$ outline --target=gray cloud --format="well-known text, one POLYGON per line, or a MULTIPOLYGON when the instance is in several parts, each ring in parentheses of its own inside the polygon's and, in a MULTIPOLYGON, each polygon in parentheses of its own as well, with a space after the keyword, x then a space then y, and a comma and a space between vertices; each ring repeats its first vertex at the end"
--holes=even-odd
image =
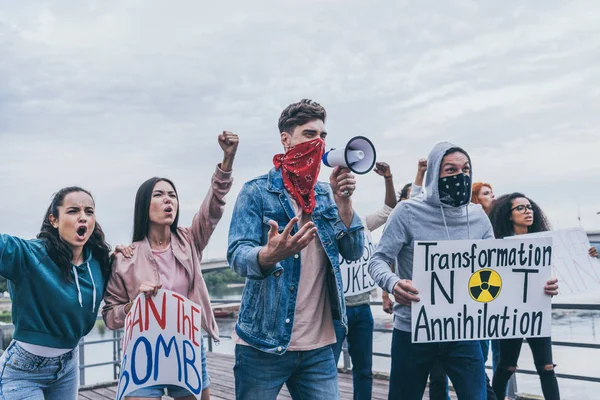
MULTIPOLYGON (((439 140, 453 140, 469 150, 474 160, 475 179, 490 181, 499 193, 522 190, 540 202, 557 228, 577 225, 578 207, 586 229, 600 229, 599 136, 600 74, 598 63, 600 5, 588 2, 538 1, 515 5, 499 2, 365 2, 351 1, 222 3, 209 5, 189 0, 175 2, 111 1, 80 1, 58 2, 21 1, 0 5, 0 171, 5 195, 0 197, 0 231, 30 237, 35 234, 52 192, 65 185, 78 183, 91 189, 96 196, 99 218, 113 244, 129 241, 134 194, 139 184, 152 175, 167 175, 176 181, 182 200, 182 221, 190 221, 208 186, 210 175, 220 156, 215 137, 223 128, 238 132, 242 141, 235 167, 236 184, 229 198, 227 213, 209 246, 208 257, 224 256, 230 212, 241 183, 270 169, 272 155, 280 151, 276 122, 280 112, 289 103, 305 97, 316 99, 328 108, 328 146, 339 146, 356 134, 368 135, 378 147, 379 158, 391 163, 398 188, 413 178, 416 162, 439 140)), ((362 214, 376 209, 384 199, 381 178, 371 175, 360 178, 354 206, 362 214)))

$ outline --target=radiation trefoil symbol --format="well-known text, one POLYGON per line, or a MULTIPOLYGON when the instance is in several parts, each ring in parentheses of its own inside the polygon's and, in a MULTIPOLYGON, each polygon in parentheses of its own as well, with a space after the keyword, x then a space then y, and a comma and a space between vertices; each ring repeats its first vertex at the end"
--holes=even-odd
POLYGON ((502 280, 499 274, 494 270, 487 268, 476 271, 469 279, 469 294, 476 302, 486 303, 492 301, 498 297, 501 291, 502 284, 502 280))

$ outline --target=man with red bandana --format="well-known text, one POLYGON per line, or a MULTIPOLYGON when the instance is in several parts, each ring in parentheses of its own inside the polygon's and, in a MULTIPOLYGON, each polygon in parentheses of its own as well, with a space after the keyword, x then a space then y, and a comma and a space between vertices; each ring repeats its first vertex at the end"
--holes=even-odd
POLYGON ((236 344, 234 373, 237 399, 276 399, 284 382, 293 399, 339 399, 336 365, 331 347, 336 341, 333 320, 339 320, 346 330, 347 322, 339 263, 340 255, 349 260, 359 260, 363 251, 363 227, 359 217, 353 211, 351 198, 356 184, 353 174, 346 168, 335 168, 328 183, 317 182, 327 134, 325 130, 326 112, 322 106, 312 100, 304 100, 287 106, 279 120, 280 137, 285 153, 273 156, 274 168, 267 174, 247 182, 239 194, 233 213, 229 234, 228 260, 231 268, 246 279, 238 320, 232 337, 236 344))

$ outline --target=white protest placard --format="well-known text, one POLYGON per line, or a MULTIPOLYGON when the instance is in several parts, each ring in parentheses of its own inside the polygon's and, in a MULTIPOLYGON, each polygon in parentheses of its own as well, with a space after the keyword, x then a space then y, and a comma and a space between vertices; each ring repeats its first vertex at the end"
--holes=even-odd
POLYGON ((132 307, 125 320, 125 330, 123 340, 123 358, 117 391, 116 399, 120 400, 129 393, 135 390, 156 385, 175 385, 189 390, 198 400, 201 396, 202 386, 201 346, 201 307, 183 296, 169 290, 159 290, 155 297, 146 297, 143 293, 135 299, 132 307))
POLYGON ((368 271, 368 263, 375 250, 375 248, 370 231, 364 230, 364 250, 363 255, 358 261, 349 261, 340 256, 340 270, 342 275, 344 294, 345 297, 356 295, 371 291, 377 286, 375 282, 371 277, 368 271))
POLYGON ((591 246, 584 230, 579 228, 552 231, 535 233, 510 237, 511 239, 522 238, 536 238, 551 237, 553 240, 553 276, 559 280, 560 296, 573 295, 595 291, 600 291, 600 261, 596 258, 590 257, 588 252, 591 246))
POLYGON ((526 337, 545 337, 551 334, 551 296, 545 294, 543 289, 547 280, 551 276, 552 238, 509 240, 443 241, 415 241, 412 285, 419 290, 420 302, 412 302, 412 342, 435 342, 526 337))

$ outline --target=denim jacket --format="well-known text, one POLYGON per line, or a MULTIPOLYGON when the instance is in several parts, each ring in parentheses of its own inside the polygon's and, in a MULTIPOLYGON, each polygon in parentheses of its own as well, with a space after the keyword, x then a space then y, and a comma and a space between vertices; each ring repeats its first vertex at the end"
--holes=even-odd
MULTIPOLYGON (((228 261, 232 269, 246 279, 236 329, 237 335, 248 344, 262 351, 282 355, 287 349, 291 340, 301 263, 300 254, 296 254, 285 259, 263 272, 258 262, 258 252, 267 242, 270 219, 278 223, 280 233, 295 215, 288 193, 284 188, 280 170, 272 169, 269 173, 246 183, 238 196, 233 213, 229 232, 228 261)), ((339 264, 340 255, 349 260, 358 260, 363 254, 363 226, 359 217, 355 213, 349 229, 342 221, 329 184, 320 182, 315 186, 316 204, 312 217, 328 259, 327 289, 329 293, 333 319, 340 320, 347 331, 347 322, 342 280, 339 264)), ((298 231, 297 225, 291 234, 298 231)))

